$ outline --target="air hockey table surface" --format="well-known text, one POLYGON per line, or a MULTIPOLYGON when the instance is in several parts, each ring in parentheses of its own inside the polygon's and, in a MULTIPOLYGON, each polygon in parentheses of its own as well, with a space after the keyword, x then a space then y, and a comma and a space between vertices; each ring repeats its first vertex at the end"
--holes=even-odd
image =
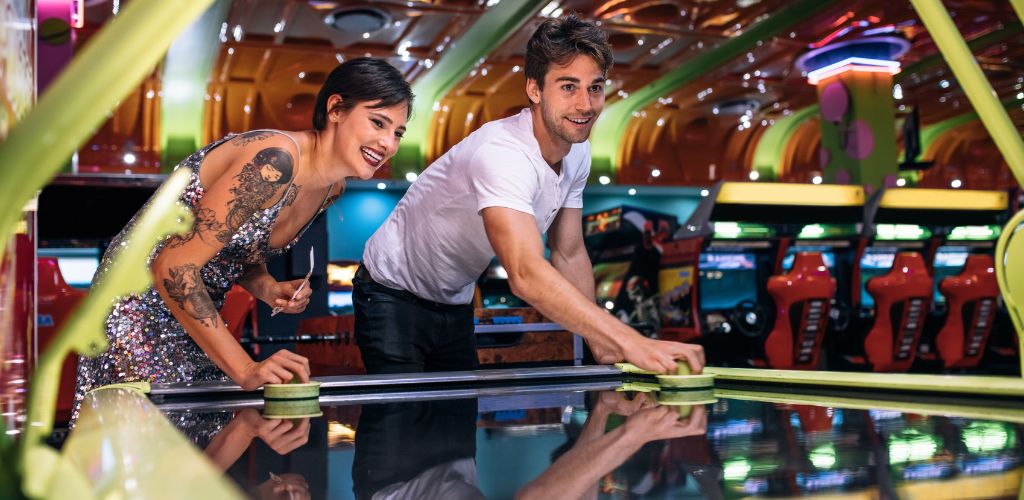
POLYGON ((242 393, 229 384, 153 387, 150 399, 157 409, 246 496, 261 498, 725 498, 824 496, 832 498, 1014 498, 1021 494, 1024 404, 1019 398, 979 397, 717 382, 713 390, 684 393, 649 392, 651 379, 624 375, 605 366, 366 377, 323 378, 324 388, 305 416, 279 416, 258 394, 242 393))

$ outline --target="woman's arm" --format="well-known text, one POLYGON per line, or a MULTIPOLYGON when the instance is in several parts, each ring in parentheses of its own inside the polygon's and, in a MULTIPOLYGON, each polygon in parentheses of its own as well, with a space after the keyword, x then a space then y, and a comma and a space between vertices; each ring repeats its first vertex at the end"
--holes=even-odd
POLYGON ((301 356, 283 350, 261 363, 254 362, 232 336, 220 316, 201 278, 200 269, 228 243, 242 224, 256 212, 270 206, 282 197, 294 171, 293 158, 297 153, 284 137, 276 137, 243 147, 237 147, 236 161, 205 189, 205 194, 193 211, 195 218, 192 231, 182 236, 171 237, 151 264, 155 288, 164 300, 170 311, 209 358, 233 380, 247 390, 253 390, 266 383, 290 382, 294 374, 304 381, 308 380, 308 362, 301 356))

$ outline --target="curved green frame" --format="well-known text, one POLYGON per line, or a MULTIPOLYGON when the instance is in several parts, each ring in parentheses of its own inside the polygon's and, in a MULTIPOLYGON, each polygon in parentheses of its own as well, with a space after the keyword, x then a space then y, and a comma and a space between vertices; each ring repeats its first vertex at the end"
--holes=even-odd
POLYGON ((770 170, 774 172, 777 179, 782 161, 783 152, 795 133, 805 122, 818 114, 820 106, 816 104, 799 110, 778 120, 763 133, 755 147, 751 168, 758 171, 770 170))

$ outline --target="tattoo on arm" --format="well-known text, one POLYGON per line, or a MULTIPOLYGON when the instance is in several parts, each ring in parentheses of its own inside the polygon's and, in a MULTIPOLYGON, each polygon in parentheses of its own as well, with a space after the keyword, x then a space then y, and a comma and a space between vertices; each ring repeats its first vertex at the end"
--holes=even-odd
POLYGON ((190 263, 168 269, 169 277, 162 281, 169 297, 187 314, 205 326, 215 328, 219 323, 219 313, 214 305, 202 280, 199 267, 190 263))
POLYGON ((287 185, 291 180, 293 172, 293 162, 291 154, 282 148, 273 147, 264 149, 257 153, 251 162, 245 164, 237 176, 238 182, 230 191, 232 198, 228 203, 228 213, 226 219, 226 227, 217 233, 217 240, 227 245, 231 238, 245 222, 274 196, 280 186, 287 185))
POLYGON ((166 246, 173 248, 182 246, 190 241, 197 235, 203 241, 209 242, 208 236, 216 236, 219 232, 223 231, 224 225, 216 219, 216 214, 214 210, 204 207, 198 207, 193 211, 194 219, 192 231, 184 235, 176 235, 168 239, 166 246))
POLYGON ((293 184, 293 188, 286 192, 286 198, 284 202, 284 206, 290 206, 296 201, 298 193, 301 188, 301 186, 297 184, 293 184))
POLYGON ((255 142, 264 140, 274 135, 270 132, 266 131, 251 131, 242 134, 236 137, 231 140, 231 145, 238 147, 243 147, 255 142))

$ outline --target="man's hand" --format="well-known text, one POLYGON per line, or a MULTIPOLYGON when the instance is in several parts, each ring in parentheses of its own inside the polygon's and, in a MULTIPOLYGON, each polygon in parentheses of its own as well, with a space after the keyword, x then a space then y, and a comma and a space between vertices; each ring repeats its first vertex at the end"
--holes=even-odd
POLYGON ((662 406, 644 409, 629 417, 625 424, 627 436, 641 444, 658 440, 671 439, 706 434, 707 418, 705 405, 695 405, 688 419, 680 419, 678 408, 670 406, 662 406))
POLYGON ((605 391, 600 393, 594 407, 596 412, 602 412, 624 416, 629 416, 643 409, 657 406, 658 404, 654 396, 646 393, 633 393, 610 391, 605 391), (632 400, 628 396, 633 395, 632 400))
POLYGON ((624 348, 620 350, 613 346, 595 342, 587 342, 596 361, 601 364, 610 364, 623 361, 629 362, 642 369, 661 374, 675 374, 677 369, 677 360, 682 360, 688 363, 692 374, 700 374, 705 366, 705 356, 702 346, 671 341, 653 340, 638 334, 626 341, 624 348))

